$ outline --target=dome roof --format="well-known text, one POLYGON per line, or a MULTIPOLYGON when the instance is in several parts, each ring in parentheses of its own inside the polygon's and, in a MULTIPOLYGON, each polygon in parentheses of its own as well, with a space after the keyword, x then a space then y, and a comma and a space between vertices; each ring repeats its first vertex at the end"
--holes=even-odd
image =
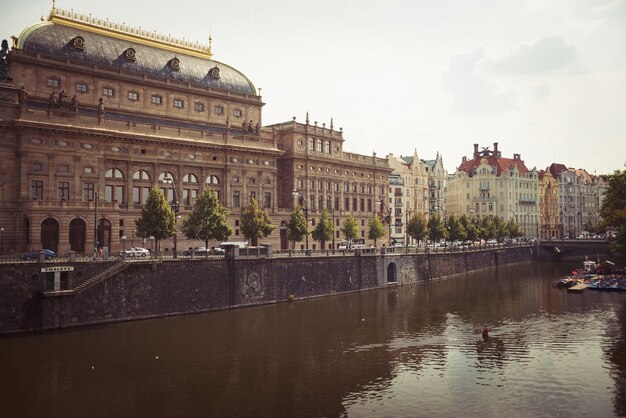
POLYGON ((256 89, 249 79, 236 69, 211 59, 210 48, 203 51, 192 48, 186 48, 175 40, 168 44, 163 37, 151 39, 148 34, 142 32, 142 36, 135 36, 138 31, 124 33, 106 28, 91 27, 83 22, 73 25, 56 22, 51 14, 51 20, 33 25, 23 31, 18 40, 18 48, 30 52, 87 64, 119 69, 144 75, 161 77, 198 85, 250 95, 257 95, 256 89))

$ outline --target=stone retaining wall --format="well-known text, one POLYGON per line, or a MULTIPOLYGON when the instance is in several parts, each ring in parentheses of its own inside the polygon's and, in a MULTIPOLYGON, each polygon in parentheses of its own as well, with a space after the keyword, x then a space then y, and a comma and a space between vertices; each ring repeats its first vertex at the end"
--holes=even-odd
MULTIPOLYGON (((380 288, 391 285, 403 285, 500 265, 534 260, 535 252, 533 247, 522 247, 447 254, 400 254, 348 256, 248 259, 175 259, 164 261, 146 261, 132 262, 128 269, 79 293, 67 292, 45 292, 41 269, 44 264, 34 263, 14 265, 0 265, 0 334, 45 330, 225 309, 329 295, 338 293, 380 288)), ((77 282, 94 273, 102 263, 73 263, 77 282)))

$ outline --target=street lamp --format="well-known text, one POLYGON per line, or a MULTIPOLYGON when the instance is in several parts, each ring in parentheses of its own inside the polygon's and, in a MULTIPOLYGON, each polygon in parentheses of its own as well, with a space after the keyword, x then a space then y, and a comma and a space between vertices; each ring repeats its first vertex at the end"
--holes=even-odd
POLYGON ((388 223, 389 230, 388 241, 388 245, 391 246, 391 209, 385 204, 383 200, 378 200, 377 203, 382 206, 381 207, 381 213, 383 209, 383 208, 387 210, 388 216, 387 215, 386 220, 388 223))
POLYGON ((4 227, 0 228, 0 254, 3 254, 4 252, 4 227))
POLYGON ((305 216, 306 226, 307 229, 305 237, 305 244, 306 254, 308 255, 309 246, 308 243, 308 230, 309 226, 308 219, 308 209, 305 197, 304 196, 298 189, 294 189, 292 192, 292 196, 296 197, 297 195, 299 198, 299 200, 303 202, 303 208, 305 216))
POLYGON ((98 243, 98 208, 99 196, 97 191, 95 192, 94 193, 94 258, 97 254, 99 241, 98 243))
POLYGON ((332 247, 333 253, 334 255, 335 247, 335 213, 334 206, 331 210, 332 216, 333 230, 332 247))
POLYGON ((170 204, 175 214, 175 228, 173 236, 173 258, 177 258, 177 234, 176 229, 179 210, 179 203, 177 199, 177 193, 175 183, 172 177, 163 177, 163 182, 165 183, 172 184, 173 188, 173 200, 170 204))

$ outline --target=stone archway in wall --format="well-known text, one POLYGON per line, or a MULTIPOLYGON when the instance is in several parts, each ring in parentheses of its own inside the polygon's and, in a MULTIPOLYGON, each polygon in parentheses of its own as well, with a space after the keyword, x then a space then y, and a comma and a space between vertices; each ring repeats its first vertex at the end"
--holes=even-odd
POLYGON ((69 234, 70 250, 81 253, 85 252, 86 232, 86 224, 83 220, 79 218, 75 218, 70 222, 69 227, 69 234))
POLYGON ((102 248, 106 248, 111 252, 111 222, 107 219, 101 218, 98 223, 97 233, 98 241, 97 245, 99 249, 102 248))
POLYGON ((387 276, 386 274, 387 279, 387 283, 397 283, 398 278, 397 277, 397 268, 396 263, 392 262, 387 265, 387 276))
POLYGON ((41 248, 51 250, 55 252, 59 251, 58 250, 59 232, 59 222, 52 218, 46 218, 41 225, 41 248))

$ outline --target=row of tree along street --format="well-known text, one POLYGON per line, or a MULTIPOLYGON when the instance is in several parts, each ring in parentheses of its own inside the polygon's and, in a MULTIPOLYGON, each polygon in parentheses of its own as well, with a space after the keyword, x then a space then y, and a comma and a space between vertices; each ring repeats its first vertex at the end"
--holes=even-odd
MULTIPOLYGON (((417 243, 429 240, 435 242, 443 240, 458 241, 469 241, 512 238, 522 235, 518 224, 512 221, 506 222, 500 217, 457 217, 453 215, 444 220, 437 214, 431 214, 428 219, 421 213, 416 213, 409 221, 407 228, 408 238, 417 243)), ((195 201, 192 208, 182 221, 181 231, 189 239, 203 241, 207 249, 210 241, 226 241, 234 232, 227 222, 228 211, 223 207, 215 193, 206 187, 195 201)), ((160 187, 156 186, 151 189, 147 200, 142 209, 142 215, 136 222, 137 231, 143 236, 154 236, 157 252, 160 248, 160 241, 172 237, 176 232, 176 215, 173 207, 177 202, 168 203, 160 187)), ((313 240, 321 243, 320 248, 325 249, 327 242, 332 241, 335 234, 335 226, 328 211, 324 208, 314 228, 310 230, 302 207, 296 206, 291 213, 287 226, 287 239, 295 244, 302 241, 310 235, 313 240)), ((255 247, 258 243, 258 239, 269 236, 275 229, 266 210, 259 208, 257 201, 253 199, 250 204, 243 209, 240 221, 241 229, 244 236, 255 247)), ((343 222, 339 229, 345 241, 352 242, 361 237, 357 221, 351 214, 343 222)), ((368 221, 367 236, 377 246, 378 240, 385 237, 386 229, 382 220, 376 215, 368 221)))

